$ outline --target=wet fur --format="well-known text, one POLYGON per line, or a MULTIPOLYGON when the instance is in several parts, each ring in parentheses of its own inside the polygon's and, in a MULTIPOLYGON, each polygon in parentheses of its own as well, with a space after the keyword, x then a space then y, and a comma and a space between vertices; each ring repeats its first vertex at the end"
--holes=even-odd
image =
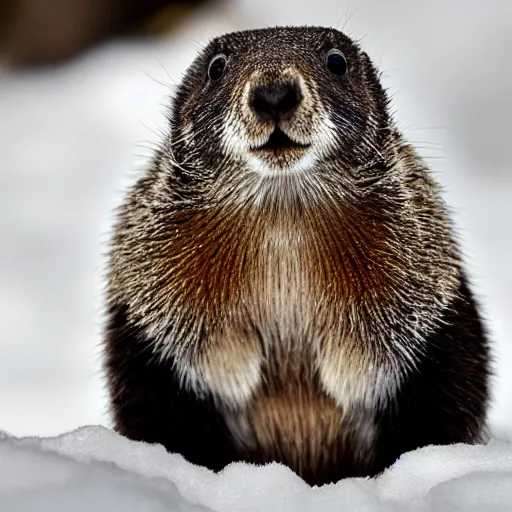
POLYGON ((388 112, 388 102, 371 61, 352 41, 337 31, 319 28, 280 28, 230 34, 212 42, 190 67, 176 96, 171 113, 171 133, 144 176, 133 186, 120 210, 111 246, 107 287, 106 368, 116 428, 129 437, 162 444, 192 461, 218 470, 231 461, 282 461, 314 485, 348 476, 376 475, 402 453, 429 443, 480 442, 485 425, 489 375, 487 342, 463 269, 443 203, 424 163, 394 128, 388 112), (258 125, 245 105, 251 84, 291 76, 301 81, 306 100, 286 127, 295 138, 312 142, 311 158, 301 160, 293 154, 253 166, 246 154, 269 134, 266 127, 258 125), (349 65, 349 78, 335 79, 324 70, 323 54, 332 45, 343 50, 349 65), (209 60, 220 51, 229 56, 228 71, 219 84, 209 83, 205 73, 209 60))

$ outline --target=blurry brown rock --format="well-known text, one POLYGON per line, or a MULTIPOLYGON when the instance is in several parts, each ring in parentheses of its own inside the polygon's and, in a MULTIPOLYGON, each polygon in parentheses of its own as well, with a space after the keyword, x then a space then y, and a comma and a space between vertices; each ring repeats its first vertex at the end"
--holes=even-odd
POLYGON ((68 59, 106 38, 124 33, 137 33, 143 35, 154 35, 171 30, 174 24, 179 23, 185 16, 208 0, 30 0, 0 0, 0 59, 11 66, 48 64, 68 59))

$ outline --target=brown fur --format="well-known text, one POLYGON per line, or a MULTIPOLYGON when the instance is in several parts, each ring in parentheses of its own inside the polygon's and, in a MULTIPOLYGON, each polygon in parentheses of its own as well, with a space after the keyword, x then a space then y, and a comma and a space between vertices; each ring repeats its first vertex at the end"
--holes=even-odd
POLYGON ((264 463, 278 459, 285 461, 296 473, 307 481, 314 481, 319 484, 337 480, 344 475, 338 463, 341 458, 357 460, 361 466, 367 467, 372 459, 365 447, 366 443, 371 441, 371 428, 365 433, 369 426, 358 422, 351 412, 346 413, 322 390, 310 361, 314 358, 298 348, 292 355, 275 350, 265 358, 269 363, 265 366, 263 381, 243 411, 235 410, 228 415, 228 420, 241 451, 247 460, 264 463))

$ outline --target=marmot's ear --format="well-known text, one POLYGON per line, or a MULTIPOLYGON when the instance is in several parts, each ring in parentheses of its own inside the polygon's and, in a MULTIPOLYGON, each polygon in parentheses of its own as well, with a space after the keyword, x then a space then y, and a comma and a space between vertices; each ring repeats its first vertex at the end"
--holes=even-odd
POLYGON ((364 69, 366 69, 370 68, 374 70, 375 70, 375 67, 369 56, 366 52, 362 51, 361 50, 360 57, 360 61, 364 69))
POLYGON ((380 89, 381 85, 380 80, 382 73, 378 70, 369 56, 365 51, 361 51, 359 61, 363 72, 368 82, 372 82, 376 84, 380 89))

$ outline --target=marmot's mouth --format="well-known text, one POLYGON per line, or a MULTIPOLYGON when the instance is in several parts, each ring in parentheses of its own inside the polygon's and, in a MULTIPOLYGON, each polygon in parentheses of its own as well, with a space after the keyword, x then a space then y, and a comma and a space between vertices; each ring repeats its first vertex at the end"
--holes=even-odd
POLYGON ((289 137, 277 126, 272 133, 270 137, 266 143, 254 149, 259 151, 263 150, 278 151, 283 151, 295 149, 303 149, 309 147, 309 144, 302 144, 294 141, 289 137))

